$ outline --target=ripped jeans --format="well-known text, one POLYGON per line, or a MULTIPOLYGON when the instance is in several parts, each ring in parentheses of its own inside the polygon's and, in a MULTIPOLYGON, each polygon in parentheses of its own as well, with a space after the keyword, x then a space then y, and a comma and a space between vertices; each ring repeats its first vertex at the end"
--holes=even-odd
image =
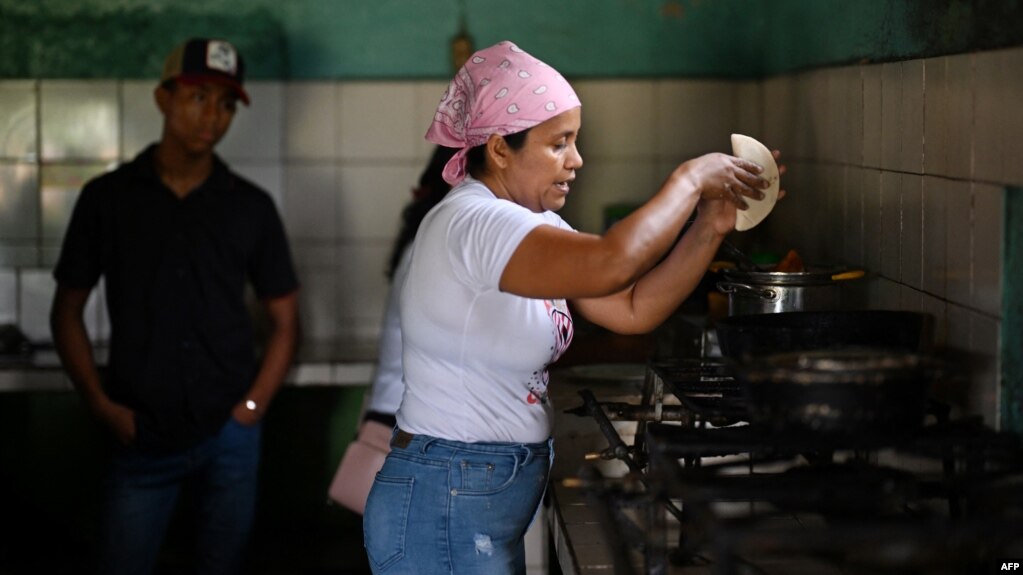
POLYGON ((412 436, 396 430, 390 452, 371 489, 364 516, 364 540, 373 573, 392 575, 476 574, 497 575, 525 574, 524 536, 537 510, 545 490, 553 455, 552 441, 529 444, 503 443, 465 443, 420 435, 412 436))

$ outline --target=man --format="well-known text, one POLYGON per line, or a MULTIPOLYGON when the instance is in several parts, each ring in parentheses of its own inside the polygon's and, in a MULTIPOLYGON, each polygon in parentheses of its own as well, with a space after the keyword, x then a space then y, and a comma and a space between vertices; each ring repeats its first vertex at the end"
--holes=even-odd
POLYGON ((65 370, 95 416, 116 438, 104 489, 103 528, 100 568, 103 573, 151 573, 182 485, 195 486, 198 573, 233 573, 239 570, 254 516, 262 418, 283 380, 294 353, 297 329, 297 283, 282 223, 268 194, 229 170, 213 151, 230 126, 238 99, 248 104, 242 58, 231 44, 223 40, 192 39, 177 47, 167 58, 154 99, 164 118, 162 138, 128 163, 87 183, 78 199, 54 274, 58 284, 50 318, 54 339, 65 370), (101 382, 82 317, 88 295, 103 276, 111 328, 108 372, 101 382), (256 363, 251 322, 243 297, 248 280, 268 313, 272 327, 260 365, 256 363))

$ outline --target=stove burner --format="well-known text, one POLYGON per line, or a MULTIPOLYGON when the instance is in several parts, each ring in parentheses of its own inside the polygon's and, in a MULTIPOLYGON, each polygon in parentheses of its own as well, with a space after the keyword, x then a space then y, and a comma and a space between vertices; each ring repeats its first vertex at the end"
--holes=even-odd
MULTIPOLYGON (((903 435, 883 433, 817 433, 745 423, 749 399, 721 360, 671 359, 650 363, 639 405, 601 404, 588 392, 583 394, 585 405, 571 412, 590 415, 597 421, 612 447, 603 455, 625 460, 631 471, 621 479, 603 479, 595 469, 587 471, 586 487, 613 517, 611 540, 632 550, 618 555, 639 557, 646 573, 667 573, 671 566, 704 565, 716 574, 776 572, 767 566, 787 565, 816 573, 975 573, 995 559, 1023 554, 1023 444, 1018 436, 989 429, 978 419, 948 420, 948 407, 932 401, 926 426, 903 435), (635 445, 624 444, 609 421, 625 419, 638 413, 635 445)), ((783 566, 777 572, 794 572, 783 566)))

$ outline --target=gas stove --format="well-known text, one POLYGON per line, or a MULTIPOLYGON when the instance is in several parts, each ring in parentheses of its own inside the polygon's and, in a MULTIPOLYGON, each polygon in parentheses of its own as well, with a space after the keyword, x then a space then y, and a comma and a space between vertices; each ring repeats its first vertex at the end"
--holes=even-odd
POLYGON ((595 466, 583 466, 577 482, 602 509, 617 573, 707 573, 717 575, 756 573, 987 573, 1004 560, 1023 557, 1023 445, 1017 435, 994 431, 975 418, 951 419, 949 406, 930 399, 924 426, 905 433, 818 433, 804 429, 788 429, 748 422, 749 398, 722 358, 670 358, 648 363, 639 404, 601 402, 588 390, 579 391, 583 404, 569 412, 595 419, 609 445, 593 459, 621 459, 629 469, 623 477, 604 477, 595 466), (631 446, 617 435, 612 421, 635 421, 637 429, 631 446))

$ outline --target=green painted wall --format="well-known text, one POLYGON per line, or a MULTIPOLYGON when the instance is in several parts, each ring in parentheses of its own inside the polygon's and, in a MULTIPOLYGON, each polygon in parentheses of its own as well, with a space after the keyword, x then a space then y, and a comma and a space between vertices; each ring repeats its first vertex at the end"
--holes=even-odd
POLYGON ((759 77, 802 68, 863 60, 888 60, 1023 44, 1023 0, 571 0, 100 0, 0 0, 0 78, 149 78, 157 75, 165 52, 182 38, 192 35, 220 36, 236 42, 247 58, 253 78, 316 79, 446 77, 450 75, 449 46, 462 14, 478 48, 509 38, 571 77, 759 77))

